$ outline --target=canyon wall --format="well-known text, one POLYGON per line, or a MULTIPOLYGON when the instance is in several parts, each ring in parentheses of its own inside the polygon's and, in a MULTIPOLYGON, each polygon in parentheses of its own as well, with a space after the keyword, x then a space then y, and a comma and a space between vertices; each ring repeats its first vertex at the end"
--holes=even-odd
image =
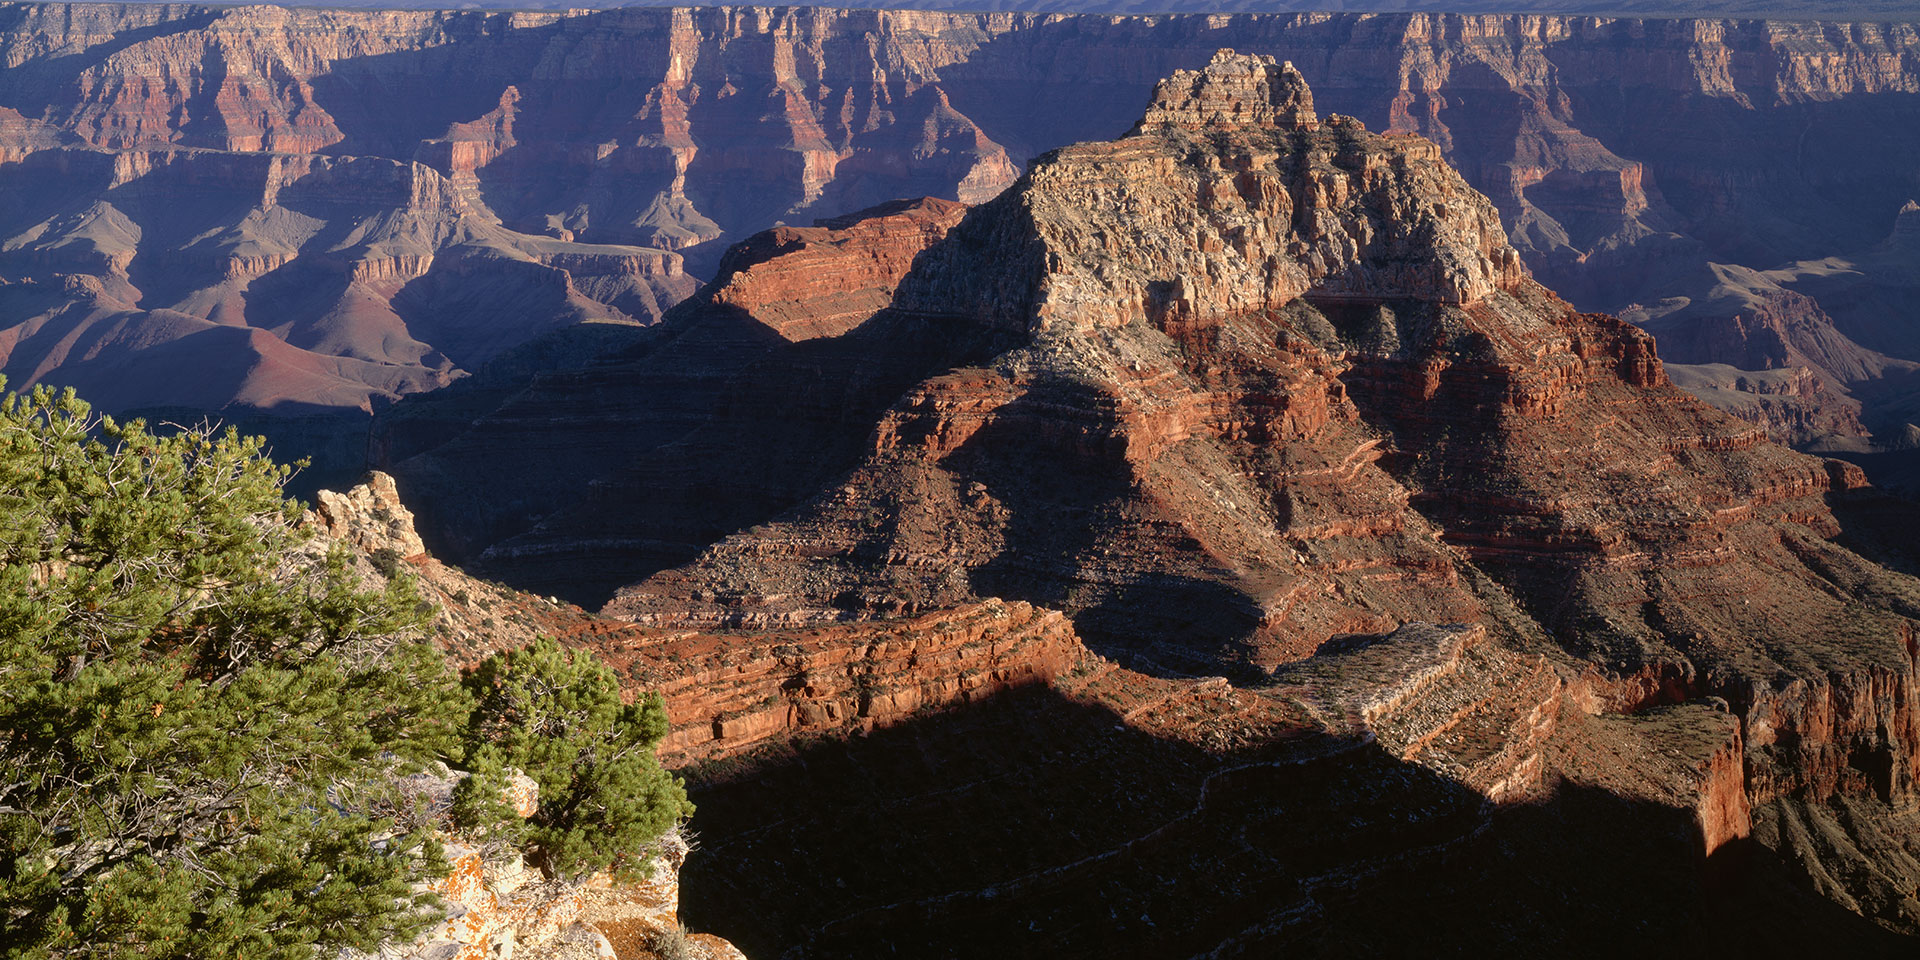
MULTIPOLYGON (((902 197, 990 200, 1045 149, 1122 133, 1153 81, 1226 45, 1294 60, 1314 81, 1321 110, 1428 137, 1497 208, 1516 249, 1542 279, 1582 306, 1735 321, 1740 305, 1710 297, 1712 264, 1761 269, 1860 252, 1887 237, 1896 211, 1920 191, 1909 157, 1920 150, 1920 36, 1911 24, 1619 19, 1549 15, 1297 14, 1132 17, 734 7, 576 12, 413 12, 20 3, 0 5, 0 367, 13 383, 72 382, 113 408, 303 412, 380 407, 395 397, 435 389, 543 332, 585 321, 648 323, 712 272, 727 244, 780 221, 803 224, 902 197)), ((1872 332, 1887 321, 1886 270, 1870 270, 1868 291, 1808 292, 1839 331, 1897 359, 1913 351, 1872 332)), ((1906 421, 1897 410, 1857 428, 1843 411, 1801 418, 1824 437, 1892 436, 1906 421)), ((1859 367, 1820 373, 1839 404, 1859 367)), ((288 444, 324 444, 290 429, 288 444)))
MULTIPOLYGON (((1140 100, 1127 135, 1043 154, 1008 191, 978 206, 895 205, 805 231, 779 227, 735 247, 717 281, 608 362, 530 384, 452 441, 398 465, 400 483, 432 504, 478 464, 498 464, 474 490, 519 491, 570 450, 554 429, 622 431, 621 461, 536 522, 477 551, 480 568, 596 603, 626 624, 579 637, 682 704, 674 743, 696 777, 716 856, 689 874, 714 903, 754 903, 743 945, 806 956, 881 955, 919 936, 987 955, 1037 933, 1067 953, 1151 944, 1150 956, 1407 947, 1351 921, 1360 904, 1390 904, 1463 948, 1542 939, 1571 947, 1619 932, 1598 917, 1634 916, 1668 943, 1704 945, 1719 916, 1757 944, 1835 940, 1877 950, 1920 920, 1910 884, 1916 736, 1914 557, 1885 542, 1915 519, 1847 463, 1798 454, 1679 389, 1645 329, 1568 304, 1531 275, 1494 202, 1448 165, 1438 143, 1331 112, 1296 64, 1223 51, 1140 100), (1497 920, 1417 905, 1415 892, 1468 875, 1502 893, 1497 920), (1049 627, 1008 640, 970 625, 994 608, 1049 627), (930 823, 966 823, 964 851, 924 843, 930 823), (1577 889, 1591 916, 1568 918, 1537 891, 1577 889), (1568 877, 1565 837, 1578 838, 1581 878, 1568 877), (875 681, 910 691, 899 701, 862 694, 875 681), (802 857, 806 877, 767 872, 802 857)), ((1865 356, 1782 315, 1747 327, 1752 345, 1836 365, 1865 356)))
MULTIPOLYGON (((634 686, 673 693, 673 750, 698 778, 712 845, 686 877, 753 953, 848 957, 934 941, 983 956, 1042 940, 1063 952, 1250 955, 1406 949, 1378 918, 1455 946, 1595 943, 1641 916, 1640 935, 1687 947, 1885 946, 1920 926, 1910 820, 1919 761, 1913 562, 1877 541, 1913 519, 1866 489, 1859 470, 1769 443, 1774 422, 1849 429, 1819 398, 1895 383, 1913 155, 1914 31, 1906 26, 1492 16, 1059 17, 743 9, 565 15, 4 6, 4 295, 24 305, 6 370, 19 383, 93 367, 120 402, 269 404, 273 369, 316 369, 354 405, 447 382, 487 355, 527 373, 453 383, 382 437, 400 482, 321 502, 318 512, 380 567, 411 563, 443 606, 437 636, 461 660, 544 631, 603 652, 634 686), (1645 330, 1563 301, 1537 280, 1648 322, 1727 321, 1685 344, 1703 365, 1778 364, 1716 390, 1803 401, 1736 422, 1680 391, 1645 330), (517 583, 607 607, 611 624, 563 601, 479 583, 415 550, 431 542, 517 583), (242 392, 180 346, 244 337, 242 392), (769 219, 826 217, 907 192, 950 197, 750 236, 769 219), (654 324, 635 303, 687 295, 704 261, 722 274, 654 324), (260 325, 272 289, 319 304, 260 325), (514 346, 532 302, 552 307, 533 346, 514 346), (430 520, 427 539, 405 536, 400 491, 430 520), (555 375, 525 353, 602 358, 555 375), (1296 62, 1214 54, 1226 42, 1296 62), (1433 902, 1442 882, 1474 901, 1433 902)), ((299 410, 336 404, 325 390, 280 399, 299 410)))
MULTIPOLYGON (((1064 951, 1106 948, 1141 956, 1177 955, 1203 945, 1226 955, 1406 948, 1410 923, 1427 945, 1591 944, 1624 915, 1673 944, 1826 944, 1880 952, 1900 943, 1856 915, 1823 913, 1769 849, 1790 848, 1825 877, 1885 866, 1899 835, 1876 834, 1875 860, 1831 842, 1872 822, 1884 780, 1845 786, 1873 766, 1835 755, 1809 765, 1833 801, 1805 803, 1806 787, 1774 782, 1748 807, 1742 722, 1709 702, 1660 705, 1662 684, 1576 675, 1550 657, 1512 651, 1480 626, 1409 626, 1383 637, 1348 637, 1254 685, 1140 674, 1087 651, 1062 615, 999 600, 911 617, 743 632, 639 627, 478 582, 426 555, 391 479, 376 474, 366 485, 320 498, 313 522, 358 553, 366 576, 410 567, 439 607, 438 640, 463 662, 544 631, 602 656, 633 690, 663 691, 673 723, 661 759, 695 777, 697 849, 673 842, 652 881, 613 889, 542 886, 461 846, 443 888, 450 918, 427 938, 475 954, 510 940, 521 955, 649 957, 653 932, 684 918, 768 955, 871 956, 908 941, 971 957, 1047 942, 1064 951), (1436 884, 1471 887, 1480 908, 1462 913, 1431 902, 1436 884), (1403 922, 1372 929, 1355 919, 1384 911, 1403 922), (1571 891, 1584 909, 1564 916, 1553 905, 1571 891), (1828 804, 1844 803, 1853 825, 1833 823, 1828 804), (1727 928, 1700 925, 1702 904, 1727 928), (1113 911, 1125 922, 1084 924, 1113 911)), ((1778 739, 1783 730, 1855 730, 1876 723, 1872 698, 1801 685, 1772 698, 1747 735, 1778 739)), ((1821 892, 1871 916, 1903 909, 1890 890, 1824 878, 1821 892)), ((703 933, 691 939, 714 956, 737 956, 726 942, 703 933)))

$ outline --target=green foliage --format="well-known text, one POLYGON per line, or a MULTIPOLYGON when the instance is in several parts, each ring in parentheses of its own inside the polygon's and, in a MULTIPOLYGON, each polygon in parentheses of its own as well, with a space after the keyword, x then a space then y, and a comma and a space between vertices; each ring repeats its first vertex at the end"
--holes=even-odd
POLYGON ((565 650, 546 637, 526 648, 492 655, 463 679, 475 703, 467 735, 476 746, 468 764, 476 773, 455 791, 455 821, 470 828, 499 823, 548 876, 572 879, 607 868, 617 876, 630 876, 644 866, 649 846, 666 830, 693 811, 680 781, 659 767, 654 748, 669 728, 662 701, 653 693, 633 704, 622 703, 616 675, 592 655, 565 650), (539 813, 521 824, 499 815, 505 767, 519 768, 539 784, 539 813))
POLYGON ((342 554, 321 555, 294 524, 299 509, 280 495, 288 471, 263 458, 259 439, 189 430, 165 436, 96 416, 72 394, 41 390, 0 400, 0 931, 0 956, 27 958, 95 956, 306 958, 320 947, 372 947, 384 937, 413 935, 423 920, 408 884, 444 867, 430 835, 397 819, 381 788, 416 761, 459 754, 470 705, 438 654, 417 638, 421 605, 409 579, 396 577, 381 593, 360 590, 342 554))
POLYGON ((74 395, 41 390, 0 400, 0 957, 36 960, 76 957, 239 957, 294 960, 416 935, 435 913, 412 885, 445 872, 433 817, 399 780, 428 760, 464 762, 476 772, 455 790, 455 821, 479 835, 522 846, 554 877, 642 867, 651 842, 692 809, 679 782, 659 768, 652 750, 668 726, 658 696, 625 706, 611 672, 589 655, 564 654, 551 640, 488 661, 460 684, 420 632, 432 608, 419 597, 406 565, 385 556, 370 558, 390 578, 381 591, 362 590, 343 549, 323 553, 295 523, 300 509, 281 495, 289 471, 263 457, 260 439, 193 429, 165 435, 95 415, 74 395), (508 766, 526 769, 541 786, 540 814, 524 822, 500 800, 508 766))

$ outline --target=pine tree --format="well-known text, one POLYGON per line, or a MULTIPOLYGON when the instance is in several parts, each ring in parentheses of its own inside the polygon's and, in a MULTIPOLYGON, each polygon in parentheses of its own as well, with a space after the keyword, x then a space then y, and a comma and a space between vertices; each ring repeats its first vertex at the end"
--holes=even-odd
POLYGON ((436 823, 402 788, 402 775, 431 760, 459 762, 475 772, 456 791, 456 819, 466 830, 516 843, 552 876, 576 878, 597 870, 633 874, 658 836, 691 811, 680 782, 659 768, 653 749, 668 727, 658 695, 624 705, 615 676, 589 654, 564 653, 552 640, 492 658, 461 682, 421 634, 430 609, 399 564, 381 591, 362 589, 342 548, 320 551, 281 490, 290 470, 264 457, 261 439, 189 429, 158 435, 141 422, 98 417, 72 393, 40 389, 0 400, 0 957, 33 960, 99 957, 300 959, 412 937, 439 914, 414 884, 444 874, 436 823), (500 799, 508 766, 525 769, 541 786, 540 813, 523 822, 500 799))
POLYGON ((549 878, 576 879, 604 869, 617 877, 634 876, 646 863, 650 844, 693 810, 681 783, 658 765, 654 749, 669 727, 659 694, 650 694, 631 704, 623 703, 617 677, 592 654, 565 650, 548 637, 526 648, 492 655, 463 679, 476 704, 468 728, 468 740, 476 745, 469 762, 477 774, 460 785, 455 794, 455 818, 468 824, 500 824, 549 878), (539 785, 539 812, 523 823, 498 815, 502 771, 509 767, 523 771, 539 785))
POLYGON ((429 833, 409 823, 393 787, 397 774, 426 758, 458 757, 471 705, 436 652, 418 638, 425 606, 404 576, 377 593, 359 589, 342 553, 319 556, 297 525, 298 507, 280 495, 288 471, 263 457, 260 439, 194 429, 159 436, 142 424, 97 417, 74 395, 40 389, 0 401, 0 954, 9 957, 312 957, 317 947, 373 947, 384 937, 413 935, 425 916, 409 884, 445 867, 429 833))

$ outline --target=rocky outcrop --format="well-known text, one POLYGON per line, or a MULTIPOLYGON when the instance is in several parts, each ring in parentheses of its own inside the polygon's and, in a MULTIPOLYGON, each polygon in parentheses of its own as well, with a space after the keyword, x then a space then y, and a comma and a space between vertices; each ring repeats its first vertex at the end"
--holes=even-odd
POLYGON ((912 266, 914 258, 959 222, 967 207, 929 197, 914 201, 902 201, 840 218, 824 220, 812 228, 782 227, 757 235, 731 249, 722 260, 709 303, 742 310, 789 342, 847 333, 889 303, 895 286, 912 266))
POLYGON ((493 652, 526 646, 539 637, 571 635, 593 619, 586 611, 551 597, 541 597, 471 576, 428 553, 415 527, 413 512, 403 503, 393 477, 376 471, 344 493, 320 490, 304 522, 317 534, 306 550, 316 558, 335 546, 343 547, 357 574, 368 584, 382 586, 395 575, 409 576, 434 611, 427 629, 433 640, 460 667, 471 667, 493 652))
POLYGON ((1911 251, 1920 248, 1920 201, 1909 200, 1897 214, 1894 228, 1887 239, 1887 247, 1897 251, 1911 251))
POLYGON ((1309 87, 1291 62, 1277 63, 1270 57, 1244 58, 1223 49, 1200 71, 1179 70, 1159 84, 1136 132, 1166 124, 1192 130, 1270 125, 1284 129, 1311 130, 1318 124, 1309 87))
MULTIPOLYGON (((467 774, 441 766, 406 778, 398 786, 420 824, 441 834, 449 872, 422 888, 440 898, 440 915, 415 941, 382 945, 379 960, 483 960, 514 956, 529 960, 649 960, 668 939, 684 947, 680 955, 705 960, 745 960, 733 944, 713 934, 689 934, 679 918, 679 873, 693 847, 677 826, 656 842, 646 876, 615 883, 602 874, 577 882, 549 880, 517 854, 491 842, 462 835, 447 818, 453 789, 467 774)), ((344 493, 321 490, 305 524, 317 535, 306 551, 311 560, 332 547, 343 547, 361 578, 375 586, 405 572, 435 609, 429 634, 457 665, 470 666, 491 652, 525 646, 539 636, 562 636, 582 644, 623 629, 574 608, 469 577, 427 555, 392 478, 377 472, 344 493)), ((704 687, 688 698, 684 681, 670 710, 685 729, 715 727, 704 687)), ((533 817, 539 806, 538 786, 530 779, 510 771, 507 804, 522 817, 533 817)), ((662 660, 652 675, 642 677, 645 652, 619 658, 638 689, 655 689, 660 679, 678 674, 662 660)), ((665 757, 684 764, 690 752, 675 747, 665 757)), ((868 724, 886 721, 887 711, 866 710, 868 724)), ((695 754, 710 758, 728 754, 711 746, 695 754)), ((364 955, 349 950, 340 960, 356 960, 364 955)), ((941 690, 927 700, 940 703, 941 690)))
POLYGON ((382 556, 390 561, 405 558, 422 558, 427 551, 414 526, 413 513, 401 502, 393 478, 383 473, 373 472, 366 482, 343 493, 323 491, 317 494, 313 517, 326 535, 368 556, 382 556))
MULTIPOLYGON (((1058 892, 1062 943, 1107 944, 1068 920, 1107 883, 1156 887, 1210 877, 1232 919, 1145 898, 1181 932, 1161 944, 1283 945, 1337 923, 1321 891, 1367 889, 1389 896, 1442 850, 1492 875, 1543 876, 1554 868, 1505 860, 1535 842, 1523 810, 1591 803, 1689 870, 1749 853, 1822 803, 1854 804, 1860 844, 1898 834, 1914 761, 1910 643, 1920 584, 1842 545, 1862 543, 1835 506, 1868 496, 1858 469, 1786 450, 1675 387, 1643 329, 1574 308, 1532 279, 1502 233, 1498 211, 1447 165, 1435 144, 1330 114, 1317 124, 1241 124, 1222 106, 1217 124, 1143 123, 1122 140, 1071 146, 1039 158, 1016 186, 932 236, 922 219, 878 212, 913 255, 892 257, 882 305, 829 338, 779 335, 801 299, 760 295, 681 308, 662 332, 753 331, 761 338, 751 373, 717 381, 707 417, 634 452, 641 461, 498 549, 526 570, 633 572, 603 611, 632 623, 591 641, 677 693, 676 744, 689 760, 738 771, 850 752, 892 766, 885 744, 942 738, 1004 714, 1121 732, 1088 741, 1117 765, 1179 749, 1181 780, 1131 807, 957 893, 930 872, 899 880, 919 893, 865 893, 854 912, 782 904, 763 919, 802 955, 830 955, 890 934, 895 917, 962 926, 992 921, 986 890, 1058 892), (1269 815, 1247 798, 1306 788, 1286 772, 1310 765, 1320 786, 1351 776, 1406 784, 1409 813, 1392 855, 1319 858, 1300 836, 1258 848, 1302 870, 1251 869, 1233 842, 1269 815), (998 607, 1038 625, 1004 650, 969 618, 998 607), (913 692, 885 703, 861 695, 860 678, 890 677, 913 692), (871 750, 843 737, 890 703, 871 750), (1262 875, 1315 877, 1293 893, 1263 886, 1262 875), (951 707, 931 718, 909 715, 933 692, 951 707), (1067 653, 1066 623, 1095 656, 1067 653)), ((1244 103, 1250 75, 1283 67, 1226 54, 1155 102, 1244 103)), ((886 248, 852 223, 791 248, 795 258, 886 248)), ((1012 752, 1030 758, 1006 790, 1061 787, 1047 752, 1003 731, 1012 752)), ((1854 897, 1902 899, 1887 869, 1835 885, 1854 897)), ((776 277, 748 244, 729 278, 776 277)), ((563 394, 536 388, 515 403, 564 411, 563 394)), ((1844 871, 1849 839, 1830 837, 1822 855, 1844 871)), ((781 828, 803 846, 810 813, 781 828)), ((1290 804, 1340 806, 1334 789, 1290 804)), ((931 772, 911 796, 949 789, 931 772)), ((1898 910, 1875 922, 1910 930, 1898 910)))
POLYGON ((460 665, 470 665, 494 650, 518 648, 545 634, 593 651, 636 691, 658 691, 664 696, 673 730, 658 749, 669 767, 727 758, 798 738, 863 732, 1064 676, 1090 656, 1063 615, 1023 603, 992 600, 914 618, 801 629, 767 621, 751 632, 708 632, 670 627, 645 629, 471 577, 426 553, 392 477, 376 472, 345 494, 322 490, 307 522, 320 534, 320 546, 345 545, 362 576, 377 584, 405 569, 437 609, 431 628, 436 642, 460 665))
MULTIPOLYGON (((514 956, 527 960, 605 960, 649 957, 646 947, 661 930, 678 929, 679 873, 691 846, 678 828, 657 839, 644 877, 615 884, 603 875, 576 882, 548 880, 518 856, 460 836, 446 817, 453 790, 465 774, 442 767, 408 777, 399 788, 418 805, 423 822, 442 834, 448 874, 424 886, 439 899, 440 918, 412 942, 384 944, 374 956, 346 949, 338 960, 484 960, 514 956)), ((531 779, 512 774, 506 799, 516 813, 527 818, 538 811, 538 789, 531 779)), ((705 934, 692 947, 699 960, 745 960, 738 950, 721 938, 705 934)))
MULTIPOLYGON (((1387 629, 1408 619, 1480 619, 1488 607, 1454 550, 1542 605, 1549 629, 1577 634, 1581 603, 1656 660, 1669 634, 1626 607, 1645 602, 1637 554, 1702 556, 1696 577, 1775 580, 1783 569, 1704 546, 1723 537, 1763 545, 1786 518, 1833 532, 1818 500, 1830 486, 1825 467, 1763 443, 1757 432, 1714 417, 1667 383, 1646 336, 1610 318, 1577 313, 1525 278, 1491 210, 1418 139, 1372 134, 1350 119, 1330 119, 1315 130, 1149 128, 1117 142, 1071 147, 1041 160, 1018 189, 979 209, 924 255, 866 330, 893 344, 922 317, 1027 341, 982 364, 943 371, 910 388, 879 418, 854 472, 789 515, 714 543, 693 563, 623 590, 606 611, 641 621, 737 623, 948 607, 984 593, 1061 605, 1086 633, 1144 656, 1214 662, 1223 641, 1260 669, 1303 655, 1337 634, 1387 629), (1552 468, 1527 452, 1547 448, 1579 461, 1552 468), (1627 522, 1626 511, 1659 511, 1670 523, 1627 522), (1192 591, 1170 623, 1166 590, 1192 591), (1656 466, 1684 456, 1686 472, 1656 466)), ((618 486, 580 507, 581 516, 649 518, 617 507, 618 486)), ((706 428, 726 437, 752 436, 767 408, 706 428)), ((622 536, 652 539, 640 524, 622 536)))
MULTIPOLYGON (((442 917, 413 942, 384 944, 378 955, 382 958, 477 960, 502 955, 567 957, 565 941, 604 939, 579 924, 586 893, 582 885, 547 882, 519 856, 506 854, 464 841, 454 832, 447 813, 454 788, 466 774, 442 768, 408 777, 401 787, 424 808, 424 815, 446 838, 447 876, 425 886, 441 900, 442 917)), ((526 818, 538 811, 538 786, 525 776, 513 776, 507 799, 516 814, 526 818)), ((347 951, 342 960, 360 960, 359 951, 347 951)), ((589 956, 612 954, 595 950, 589 956)))

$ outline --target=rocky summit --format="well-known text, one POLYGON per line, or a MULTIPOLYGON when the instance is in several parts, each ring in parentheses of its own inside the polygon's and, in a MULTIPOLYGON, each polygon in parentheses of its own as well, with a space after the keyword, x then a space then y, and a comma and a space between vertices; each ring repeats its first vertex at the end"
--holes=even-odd
MULTIPOLYGON (((531 383, 453 442, 398 464, 400 487, 423 506, 460 495, 463 464, 517 462, 490 478, 512 503, 548 497, 542 519, 474 540, 482 569, 547 590, 586 586, 613 621, 573 631, 641 686, 669 691, 675 761, 695 780, 704 847, 685 872, 690 915, 760 956, 990 955, 1039 944, 1063 956, 1245 956, 1529 948, 1586 952, 1626 931, 1687 950, 1847 945, 1879 952, 1920 931, 1911 815, 1920 760, 1914 553, 1888 533, 1915 522, 1910 506, 1875 493, 1852 465, 1793 452, 1674 385, 1648 332, 1614 317, 1577 310, 1531 277, 1494 208, 1424 139, 1317 112, 1302 73, 1270 58, 1225 52, 1161 82, 1129 135, 1043 154, 1008 191, 982 204, 909 203, 741 243, 715 282, 610 362, 531 383), (622 435, 624 463, 572 503, 526 477, 572 455, 542 432, 598 424, 622 435)), ((506 523, 474 498, 445 513, 451 532, 506 523)))
POLYGON ((1139 128, 1172 125, 1192 129, 1266 126, 1310 130, 1317 126, 1311 91, 1291 62, 1276 63, 1272 57, 1256 55, 1244 57, 1223 49, 1202 70, 1180 70, 1159 85, 1139 128))

